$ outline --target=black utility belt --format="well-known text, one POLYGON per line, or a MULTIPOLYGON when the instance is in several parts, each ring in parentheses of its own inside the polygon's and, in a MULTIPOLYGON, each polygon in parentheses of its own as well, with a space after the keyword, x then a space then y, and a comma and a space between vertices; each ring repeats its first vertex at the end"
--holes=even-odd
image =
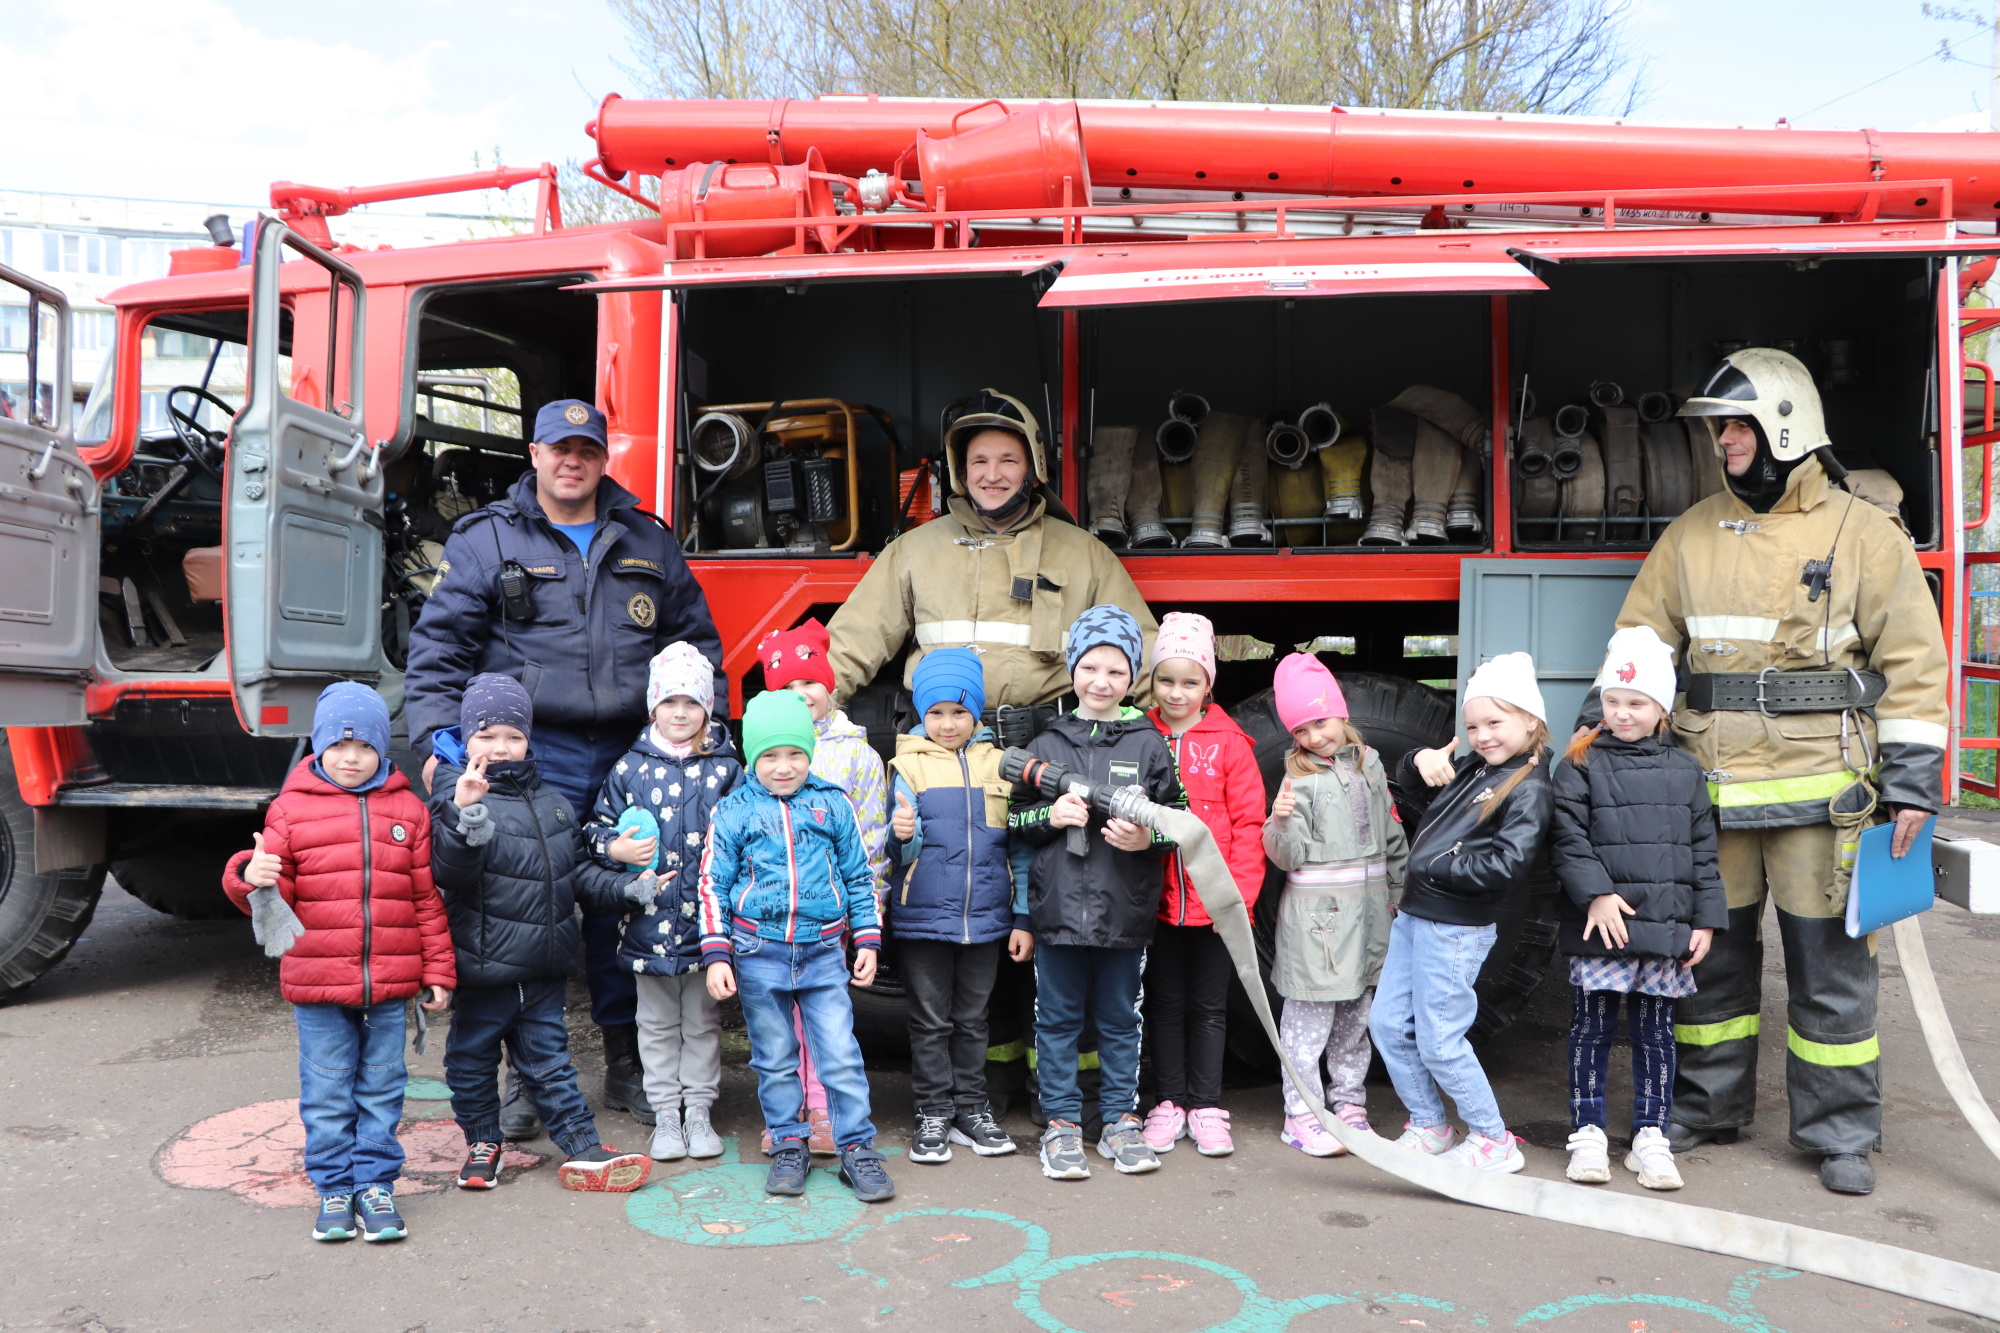
POLYGON ((1687 707, 1697 711, 1735 711, 1760 712, 1766 715, 1835 712, 1876 705, 1886 691, 1887 678, 1879 673, 1853 670, 1781 670, 1770 668, 1754 673, 1697 673, 1690 676, 1686 692, 1687 707))
POLYGON ((1010 747, 1024 747, 1047 728, 1050 723, 1065 710, 1058 703, 1026 706, 998 706, 981 713, 981 723, 994 731, 997 745, 1004 749, 1010 747))

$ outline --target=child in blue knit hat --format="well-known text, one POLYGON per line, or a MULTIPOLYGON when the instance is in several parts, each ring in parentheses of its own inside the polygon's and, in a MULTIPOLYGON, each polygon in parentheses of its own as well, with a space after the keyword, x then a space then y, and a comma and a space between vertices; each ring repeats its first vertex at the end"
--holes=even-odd
POLYGON ((956 1141, 983 1157, 1012 1154, 1016 1146, 991 1115, 985 1084, 989 1001, 996 982, 1002 947, 1018 963, 1034 953, 1027 908, 1029 848, 1013 848, 1007 826, 1009 786, 999 775, 1001 752, 979 718, 985 707, 983 664, 975 649, 959 647, 932 650, 914 672, 913 697, 923 721, 900 738, 891 770, 890 854, 898 865, 891 878, 886 914, 896 942, 898 968, 908 990, 912 1081, 917 1117, 909 1158, 914 1163, 949 1162, 956 1141))

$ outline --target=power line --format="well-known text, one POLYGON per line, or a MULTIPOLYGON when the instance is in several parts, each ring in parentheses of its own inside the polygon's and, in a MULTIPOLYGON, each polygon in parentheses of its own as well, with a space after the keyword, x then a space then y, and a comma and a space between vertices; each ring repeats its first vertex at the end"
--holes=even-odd
POLYGON ((1813 108, 1808 112, 1788 118, 1795 123, 1850 97, 1955 50, 1958 46, 1983 34, 1977 31, 1944 48, 1931 53, 1898 69, 1842 94, 1813 108))

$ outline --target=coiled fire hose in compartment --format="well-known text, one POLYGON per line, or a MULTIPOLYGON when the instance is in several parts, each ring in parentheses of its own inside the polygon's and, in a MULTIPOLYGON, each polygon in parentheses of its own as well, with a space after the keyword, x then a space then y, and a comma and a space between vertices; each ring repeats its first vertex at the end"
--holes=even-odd
MULTIPOLYGON (((1483 1172, 1394 1146, 1384 1137, 1356 1132, 1310 1097, 1306 1099, 1324 1126, 1350 1153, 1377 1169, 1460 1202, 1810 1272, 1990 1318, 2000 1318, 2000 1273, 1890 1245, 1747 1215, 1531 1177, 1483 1172)), ((1260 1023, 1295 1087, 1311 1086, 1293 1068, 1273 1020, 1246 909, 1230 872, 1204 822, 1193 813, 1154 804, 1136 786, 1107 790, 1015 747, 1002 756, 1002 777, 1038 787, 1047 797, 1072 792, 1100 812, 1158 830, 1175 841, 1185 869, 1226 946, 1260 1023)), ((1912 917, 1895 926, 1901 956, 1932 1051, 1937 1059, 1941 1036, 1957 1052, 1926 962, 1917 921, 1912 917)), ((2000 1133, 1960 1058, 1953 1061, 1958 1083, 1940 1058, 1940 1073, 1990 1146, 2000 1153, 2000 1133), (1969 1110, 1968 1098, 1983 1113, 1984 1123, 1969 1110)))

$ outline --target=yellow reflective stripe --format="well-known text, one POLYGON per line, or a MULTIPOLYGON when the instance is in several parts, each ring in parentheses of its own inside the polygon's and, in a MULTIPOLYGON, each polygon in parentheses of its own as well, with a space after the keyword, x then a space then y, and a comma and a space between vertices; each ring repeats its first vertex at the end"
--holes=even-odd
POLYGON ((1026 1037, 1015 1041, 999 1045, 989 1045, 986 1057, 988 1062, 1006 1063, 1021 1059, 1030 1054, 1030 1044, 1026 1037))
POLYGON ((1806 1062, 1829 1067, 1851 1067, 1873 1062, 1879 1059, 1880 1055, 1878 1036, 1872 1034, 1863 1041, 1839 1045, 1814 1042, 1803 1037, 1794 1029, 1788 1028, 1788 1050, 1806 1062))
POLYGON ((1854 775, 1844 770, 1827 774, 1736 783, 1709 783, 1711 800, 1717 807, 1726 808, 1793 803, 1812 800, 1827 800, 1838 794, 1854 781, 1854 775))
MULTIPOLYGON (((1079 1053, 1077 1064, 1078 1071, 1095 1069, 1099 1068, 1099 1055, 1095 1052, 1079 1053)), ((1037 1047, 1028 1044, 1026 1053, 1030 1069, 1038 1069, 1039 1060, 1037 1047)))
POLYGON ((1761 1015, 1753 1014, 1709 1024, 1674 1024, 1674 1034, 1676 1043, 1699 1046, 1712 1046, 1723 1042, 1758 1036, 1761 1030, 1761 1015))

